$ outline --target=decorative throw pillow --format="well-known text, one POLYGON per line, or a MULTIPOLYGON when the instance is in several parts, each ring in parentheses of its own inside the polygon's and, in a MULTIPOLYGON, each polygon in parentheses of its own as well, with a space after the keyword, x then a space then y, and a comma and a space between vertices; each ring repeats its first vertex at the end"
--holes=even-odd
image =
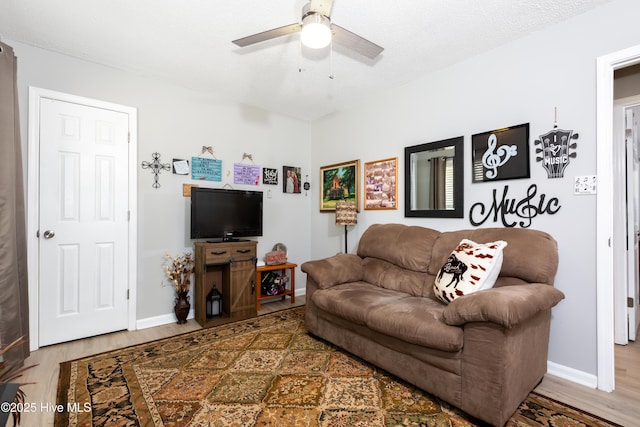
POLYGON ((443 302, 448 303, 461 296, 492 287, 500 272, 503 259, 503 249, 507 246, 507 242, 501 241, 480 244, 464 238, 451 254, 444 265, 439 271, 435 279, 434 288, 435 295, 443 302))

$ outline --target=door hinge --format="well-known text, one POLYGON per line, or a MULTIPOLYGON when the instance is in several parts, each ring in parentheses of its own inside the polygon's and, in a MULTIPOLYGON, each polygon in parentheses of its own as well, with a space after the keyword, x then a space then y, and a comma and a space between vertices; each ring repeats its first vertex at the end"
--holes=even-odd
POLYGON ((126 299, 129 300, 130 298, 130 291, 131 290, 127 289, 127 295, 126 299))
POLYGON ((634 299, 630 297, 628 297, 627 300, 627 307, 629 308, 633 308, 635 306, 634 299))
POLYGON ((131 210, 127 211, 127 220, 129 223, 131 215, 131 211, 129 211, 131 210))
POLYGON ((127 135, 127 141, 129 145, 130 143, 130 132, 128 132, 127 135))

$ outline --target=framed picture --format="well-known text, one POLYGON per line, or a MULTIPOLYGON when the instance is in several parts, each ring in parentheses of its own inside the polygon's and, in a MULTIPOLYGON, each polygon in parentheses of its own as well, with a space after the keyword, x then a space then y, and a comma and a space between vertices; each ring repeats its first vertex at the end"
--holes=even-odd
POLYGON ((519 125, 476 134, 472 136, 472 183, 525 178, 530 178, 529 151, 529 123, 519 125))
POLYGON ((397 167, 398 159, 396 157, 364 163, 364 195, 364 209, 397 209, 397 167))
POLYGON ((297 167, 283 166, 283 193, 301 193, 301 168, 297 167))
POLYGON ((272 185, 277 185, 278 183, 278 170, 274 168, 265 168, 267 167, 263 168, 263 184, 272 185))
POLYGON ((320 212, 327 212, 335 211, 336 202, 343 200, 356 202, 356 206, 359 212, 359 196, 360 192, 359 173, 359 159, 347 162, 320 167, 320 181, 321 185, 320 198, 320 212))

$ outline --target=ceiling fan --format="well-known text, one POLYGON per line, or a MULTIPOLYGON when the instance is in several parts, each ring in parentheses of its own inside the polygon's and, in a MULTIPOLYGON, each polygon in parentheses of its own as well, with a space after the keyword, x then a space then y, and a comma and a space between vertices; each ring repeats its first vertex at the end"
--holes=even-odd
POLYGON ((373 59, 385 49, 370 41, 331 22, 330 18, 333 0, 312 0, 303 7, 301 22, 287 25, 231 41, 238 46, 244 47, 286 35, 301 32, 301 40, 304 45, 316 49, 325 47, 332 42, 339 44, 356 52, 368 58, 373 59))

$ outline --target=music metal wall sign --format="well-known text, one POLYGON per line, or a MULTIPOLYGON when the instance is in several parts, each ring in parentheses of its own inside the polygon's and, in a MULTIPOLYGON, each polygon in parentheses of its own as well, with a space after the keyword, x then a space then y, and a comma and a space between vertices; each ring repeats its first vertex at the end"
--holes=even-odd
POLYGON ((538 189, 536 184, 531 184, 527 190, 526 195, 520 198, 508 197, 509 186, 505 185, 502 191, 502 195, 498 197, 497 189, 493 189, 493 199, 491 203, 486 205, 482 202, 478 202, 472 205, 469 212, 469 217, 470 221, 473 226, 479 226, 483 224, 492 217, 493 222, 500 220, 505 227, 514 227, 518 225, 523 228, 527 228, 531 226, 533 218, 543 214, 554 215, 560 210, 561 206, 558 198, 554 197, 548 198, 546 194, 542 193, 538 194, 538 189))
POLYGON ((576 157, 576 152, 570 152, 570 149, 576 149, 577 142, 570 142, 578 139, 579 133, 573 133, 573 130, 567 130, 559 129, 557 123, 557 107, 554 111, 554 125, 553 129, 545 134, 541 135, 539 140, 535 140, 535 144, 541 146, 536 149, 536 153, 542 155, 536 157, 536 161, 541 162, 543 167, 547 172, 549 178, 562 178, 565 170, 571 159, 576 157))

